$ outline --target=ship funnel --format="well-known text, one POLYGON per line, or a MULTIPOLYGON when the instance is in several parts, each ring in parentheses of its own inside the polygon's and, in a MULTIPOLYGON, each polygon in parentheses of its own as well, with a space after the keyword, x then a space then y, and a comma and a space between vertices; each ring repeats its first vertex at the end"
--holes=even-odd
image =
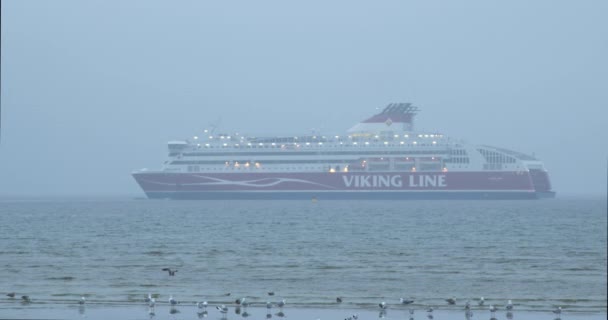
POLYGON ((393 131, 404 131, 409 132, 414 130, 413 122, 414 116, 418 113, 419 109, 410 103, 390 103, 379 113, 357 124, 348 130, 349 133, 379 133, 393 131))

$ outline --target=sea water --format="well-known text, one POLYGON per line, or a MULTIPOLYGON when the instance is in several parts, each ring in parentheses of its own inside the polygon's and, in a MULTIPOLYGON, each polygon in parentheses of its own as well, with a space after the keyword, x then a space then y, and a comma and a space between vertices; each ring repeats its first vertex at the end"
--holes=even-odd
POLYGON ((148 293, 157 294, 163 301, 171 294, 180 300, 230 302, 239 297, 262 302, 283 299, 296 306, 333 306, 338 296, 349 306, 375 306, 380 300, 396 304, 401 297, 414 299, 416 305, 448 307, 443 299, 453 297, 461 304, 484 296, 487 304, 503 305, 511 298, 519 310, 548 310, 559 305, 571 311, 605 312, 607 304, 607 217, 606 198, 564 198, 534 201, 179 201, 98 198, 92 199, 0 200, 0 291, 29 295, 34 302, 72 303, 85 294, 88 301, 98 303, 140 303, 148 293), (166 267, 177 269, 175 277, 161 270, 166 267))

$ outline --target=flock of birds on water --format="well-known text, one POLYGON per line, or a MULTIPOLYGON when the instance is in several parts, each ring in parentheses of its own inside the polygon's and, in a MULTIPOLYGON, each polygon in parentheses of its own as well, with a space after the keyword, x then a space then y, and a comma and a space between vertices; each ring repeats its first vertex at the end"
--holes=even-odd
MULTIPOLYGON (((266 319, 272 318, 272 309, 276 306, 279 310, 275 315, 281 318, 285 317, 283 310, 286 304, 286 299, 282 299, 277 302, 265 301, 267 302, 252 302, 243 297, 235 300, 234 305, 235 314, 241 315, 244 319, 250 316, 246 309, 250 306, 265 306, 267 310, 266 319)), ((200 319, 208 317, 208 307, 213 308, 220 313, 222 318, 227 318, 229 311, 229 307, 225 304, 219 304, 211 306, 208 301, 202 301, 194 303, 198 310, 197 314, 200 319)), ((149 293, 143 300, 148 306, 148 314, 152 319, 156 314, 155 309, 159 295, 149 293)), ((414 320, 415 309, 411 307, 416 302, 412 299, 399 298, 399 303, 395 306, 409 306, 409 320, 414 320)), ((174 298, 172 294, 168 298, 167 303, 170 307, 170 314, 176 314, 181 312, 176 307, 183 304, 174 298)), ((473 308, 470 301, 466 301, 463 309, 465 313, 465 319, 470 320, 473 316, 473 308)), ((509 299, 505 307, 507 319, 513 319, 514 304, 509 299)), ((380 311, 379 318, 384 318, 389 307, 385 301, 381 301, 378 305, 380 311)), ((488 309, 491 314, 490 320, 497 320, 496 313, 500 309, 495 305, 489 305, 488 309)), ((556 316, 555 320, 561 320, 562 307, 558 306, 552 312, 556 316)), ((428 319, 434 319, 433 312, 435 309, 431 306, 425 307, 428 319)), ((21 303, 26 304, 32 303, 32 299, 27 295, 21 295, 21 303)), ((87 301, 86 297, 82 296, 79 300, 75 301, 82 309, 87 301)), ((486 300, 482 297, 477 301, 478 309, 484 309, 486 300)), ((163 268, 162 271, 167 271, 170 276, 174 276, 177 271, 169 268, 163 268)), ((449 305, 456 305, 456 298, 449 298, 444 301, 449 305)), ((353 314, 343 320, 358 320, 358 314, 353 314)), ((17 295, 14 291, 5 295, 11 299, 15 299, 17 295)), ((343 302, 344 297, 337 297, 335 301, 338 305, 343 302)), ((268 296, 276 296, 273 291, 267 293, 268 296)), ((230 292, 223 295, 230 296, 230 292)))

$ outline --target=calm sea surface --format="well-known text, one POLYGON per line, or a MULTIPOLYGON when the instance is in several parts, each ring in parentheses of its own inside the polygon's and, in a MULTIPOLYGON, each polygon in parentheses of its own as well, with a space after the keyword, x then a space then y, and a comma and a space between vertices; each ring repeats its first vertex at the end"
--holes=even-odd
POLYGON ((548 310, 559 304, 571 310, 605 312, 607 307, 607 211, 605 198, 566 198, 540 201, 395 201, 388 202, 326 201, 259 201, 207 202, 98 199, 42 200, 0 200, 0 288, 2 301, 6 292, 30 295, 35 301, 72 302, 84 294, 92 301, 107 303, 139 303, 148 292, 159 294, 163 302, 170 293, 184 301, 208 300, 228 302, 245 295, 252 301, 287 299, 290 305, 313 306, 334 306, 337 295, 343 297, 344 304, 370 306, 381 300, 397 302, 400 297, 413 297, 417 304, 443 306, 445 297, 455 297, 461 303, 484 296, 488 304, 504 305, 511 298, 519 309, 548 310), (160 270, 165 267, 178 268, 176 277, 160 270), (276 291, 275 297, 267 297, 267 291, 276 291))

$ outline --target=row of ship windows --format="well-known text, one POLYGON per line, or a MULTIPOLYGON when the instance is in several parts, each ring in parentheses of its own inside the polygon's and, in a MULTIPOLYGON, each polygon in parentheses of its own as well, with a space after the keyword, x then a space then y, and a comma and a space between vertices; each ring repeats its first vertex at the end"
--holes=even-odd
MULTIPOLYGON (((326 148, 330 147, 337 148, 352 148, 379 147, 433 147, 446 146, 443 144, 439 144, 435 141, 428 143, 420 143, 416 141, 406 143, 402 141, 398 143, 390 143, 386 141, 382 143, 368 143, 370 142, 346 144, 341 143, 337 144, 325 144, 322 142, 316 143, 294 144, 287 145, 271 144, 249 144, 245 145, 237 144, 232 145, 225 143, 220 145, 204 144, 206 145, 197 144, 195 148, 202 149, 200 148, 211 149, 226 149, 230 148, 239 149, 245 148, 250 149, 291 149, 291 150, 303 148, 315 148, 319 147, 326 148)), ((168 149, 173 150, 180 149, 181 147, 171 147, 168 149)))
MULTIPOLYGON (((344 164, 349 163, 357 162, 360 160, 345 160, 347 159, 339 160, 329 159, 327 160, 264 160, 263 163, 266 164, 317 164, 340 163, 344 164)), ((177 160, 169 163, 172 165, 216 165, 220 164, 227 165, 239 165, 239 162, 240 161, 225 161, 221 160, 213 161, 202 161, 204 160, 194 161, 177 160)), ((371 160, 370 158, 369 162, 378 163, 382 163, 388 165, 389 163, 389 159, 377 159, 371 160)), ((420 162, 437 163, 441 160, 438 158, 434 159, 421 159, 420 162)), ((250 165, 248 164, 260 163, 253 161, 241 161, 240 165, 250 165)), ((414 159, 404 159, 401 161, 395 161, 395 165, 401 162, 414 162, 414 159)), ((364 162, 368 162, 366 159, 364 162)), ((444 162, 448 162, 447 160, 444 162)))
MULTIPOLYGON (((446 150, 441 150, 431 151, 427 150, 417 151, 370 151, 350 152, 346 151, 328 152, 300 152, 292 150, 286 150, 282 152, 216 152, 212 153, 206 152, 194 152, 181 154, 183 156, 271 156, 278 155, 282 156, 293 155, 297 156, 308 155, 317 155, 321 156, 328 155, 414 155, 423 154, 432 155, 446 153, 446 150)), ((179 156, 180 153, 170 153, 169 156, 179 156)))
POLYGON ((482 155, 485 158, 486 162, 495 164, 508 163, 515 163, 516 159, 512 157, 497 152, 484 149, 477 149, 482 155))
MULTIPOLYGON (((260 168, 261 164, 258 162, 244 162, 240 163, 237 161, 172 161, 170 165, 223 165, 226 167, 243 167, 245 168, 252 167, 260 168)), ((338 163, 351 165, 354 162, 351 160, 291 160, 278 160, 274 161, 270 160, 266 160, 263 164, 319 164, 338 163)), ((379 167, 388 168, 391 164, 385 160, 379 160, 377 161, 364 161, 362 166, 379 167)), ((444 159, 444 163, 456 164, 460 165, 465 164, 469 165, 469 159, 467 158, 444 159)), ((503 163, 485 163, 483 166, 484 170, 498 170, 503 168, 503 163)), ((430 161, 418 163, 421 166, 427 166, 430 168, 437 168, 441 166, 439 160, 428 160, 430 161)), ((393 164, 395 168, 402 167, 410 167, 413 165, 413 161, 408 162, 394 162, 393 164)), ((305 167, 297 167, 296 169, 307 168, 305 167)))
MULTIPOLYGON (((187 166, 187 171, 190 172, 213 171, 223 171, 246 170, 251 170, 284 171, 296 171, 313 170, 325 172, 327 171, 332 172, 368 171, 393 171, 418 172, 416 171, 425 172, 440 172, 438 171, 446 172, 447 168, 438 166, 436 167, 427 167, 423 166, 419 167, 409 166, 396 166, 392 169, 387 166, 370 166, 367 168, 354 168, 350 166, 338 166, 316 166, 294 167, 282 167, 264 168, 251 166, 247 167, 242 166, 234 167, 233 166, 220 168, 217 167, 213 168, 208 168, 196 166, 187 166)), ((461 166, 453 168, 462 168, 461 166)))
MULTIPOLYGON (((381 131, 380 134, 373 135, 367 134, 362 135, 358 134, 345 136, 335 135, 336 136, 324 135, 319 135, 280 137, 246 137, 237 133, 231 134, 208 135, 208 139, 231 140, 229 141, 245 140, 255 142, 282 142, 287 143, 309 141, 311 142, 316 141, 344 141, 351 140, 356 141, 386 139, 397 139, 401 137, 400 133, 395 135, 395 131, 381 131)), ((411 134, 403 134, 403 138, 444 138, 443 134, 436 133, 426 134, 411 134)), ((204 137, 194 136, 193 139, 197 140, 204 137)), ((206 134, 209 131, 205 130, 206 134)))
POLYGON ((470 162, 468 157, 455 157, 453 158, 445 159, 444 162, 449 163, 466 163, 468 164, 470 162))
POLYGON ((452 149, 454 150, 450 150, 450 154, 453 155, 467 155, 467 154, 466 150, 462 149, 452 149))

